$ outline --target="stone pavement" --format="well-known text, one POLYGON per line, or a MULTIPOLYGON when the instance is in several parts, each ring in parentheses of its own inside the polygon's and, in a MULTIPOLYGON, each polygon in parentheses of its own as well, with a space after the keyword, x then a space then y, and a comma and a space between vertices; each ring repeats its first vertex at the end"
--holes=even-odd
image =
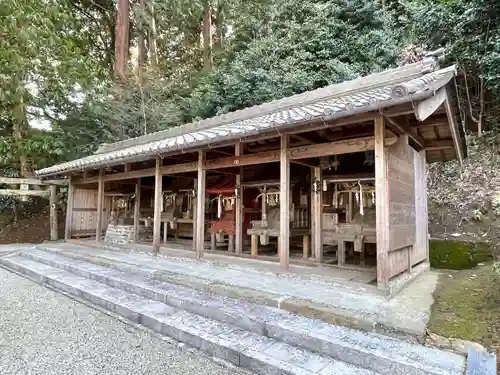
MULTIPOLYGON (((234 262, 233 258, 220 256, 215 260, 198 261, 194 259, 178 256, 186 252, 177 252, 175 257, 164 254, 157 257, 138 252, 113 251, 67 243, 44 244, 47 249, 69 256, 77 256, 113 267, 122 267, 126 265, 150 272, 165 281, 185 285, 236 298, 244 298, 258 303, 276 307, 304 315, 371 331, 374 330, 386 333, 392 331, 413 336, 418 338, 423 337, 430 315, 430 308, 433 302, 432 294, 437 284, 438 274, 431 271, 424 272, 393 298, 388 299, 373 285, 345 279, 339 272, 344 270, 326 269, 319 275, 306 272, 310 267, 294 265, 289 272, 282 273, 276 263, 242 259, 234 262), (329 270, 334 276, 326 276, 329 270)), ((345 270, 346 274, 357 271, 345 270)))
MULTIPOLYGON (((374 375, 384 373, 404 375, 462 375, 465 361, 461 356, 401 340, 373 333, 367 333, 292 314, 284 310, 257 304, 243 300, 229 298, 176 283, 170 283, 158 277, 164 275, 165 271, 159 271, 157 262, 164 266, 173 259, 155 259, 155 268, 131 264, 145 255, 122 254, 78 248, 70 244, 49 244, 36 249, 32 248, 0 258, 2 266, 69 294, 105 308, 127 319, 232 363, 262 374, 312 374, 374 375), (120 255, 128 255, 120 261, 105 259, 105 254, 111 258, 120 255)), ((190 266, 176 260, 177 267, 186 271, 190 266)), ((329 279, 325 285, 334 282, 329 279)))

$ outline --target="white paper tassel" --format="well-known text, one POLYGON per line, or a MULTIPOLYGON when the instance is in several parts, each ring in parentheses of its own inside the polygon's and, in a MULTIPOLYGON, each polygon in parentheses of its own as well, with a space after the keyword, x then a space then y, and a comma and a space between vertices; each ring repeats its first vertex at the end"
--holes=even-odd
POLYGON ((363 217, 364 213, 363 195, 363 193, 362 186, 360 182, 358 182, 360 189, 359 193, 360 201, 359 200, 360 208, 360 213, 363 217))
POLYGON ((220 219, 222 215, 222 200, 220 196, 219 195, 217 202, 218 202, 218 206, 217 217, 220 219))
POLYGON ((323 191, 327 191, 328 187, 327 186, 327 181, 325 180, 323 180, 323 191))

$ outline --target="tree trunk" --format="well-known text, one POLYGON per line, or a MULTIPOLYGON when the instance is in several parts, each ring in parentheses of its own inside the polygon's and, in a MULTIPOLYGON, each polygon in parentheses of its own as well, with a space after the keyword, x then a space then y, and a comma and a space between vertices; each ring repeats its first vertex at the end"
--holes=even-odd
POLYGON ((203 71, 210 71, 213 65, 212 54, 212 32, 211 28, 212 24, 211 15, 211 9, 210 4, 207 0, 204 5, 203 26, 203 71))
POLYGON ((146 59, 146 52, 144 26, 144 21, 146 9, 145 6, 145 0, 140 0, 139 7, 139 17, 137 30, 138 32, 138 48, 137 63, 138 75, 140 78, 140 73, 145 63, 146 59))
POLYGON ((158 66, 157 49, 156 31, 155 14, 153 0, 149 0, 149 17, 148 38, 148 42, 150 58, 151 67, 155 68, 158 66))
POLYGON ((19 98, 19 102, 15 110, 15 114, 13 120, 13 137, 15 141, 17 147, 19 160, 19 166, 20 176, 25 178, 27 177, 31 177, 33 174, 28 164, 28 161, 26 153, 24 149, 23 139, 27 126, 27 124, 23 94, 21 94, 19 98))
POLYGON ((129 0, 118 0, 117 18, 116 27, 115 52, 115 77, 123 82, 126 78, 126 68, 128 59, 129 47, 129 0))
POLYGON ((225 31, 224 18, 224 0, 219 0, 218 7, 217 5, 216 22, 216 38, 217 38, 216 42, 216 46, 217 50, 222 50, 224 46, 225 31))

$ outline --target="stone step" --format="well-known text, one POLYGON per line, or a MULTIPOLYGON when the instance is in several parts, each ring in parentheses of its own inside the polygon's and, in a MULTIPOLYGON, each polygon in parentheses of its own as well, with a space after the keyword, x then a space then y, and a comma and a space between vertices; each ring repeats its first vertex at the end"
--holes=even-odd
POLYGON ((145 326, 157 332, 170 337, 223 359, 235 365, 247 368, 259 374, 322 375, 377 375, 377 373, 301 349, 288 344, 235 327, 229 324, 207 318, 119 289, 74 274, 21 256, 0 258, 2 266, 24 275, 34 280, 88 301, 115 313, 129 320, 145 326))
POLYGON ((155 280, 145 274, 118 271, 84 261, 68 258, 62 255, 38 250, 31 250, 21 253, 24 257, 117 288, 154 300, 215 320, 304 349, 364 368, 381 372, 389 370, 391 374, 461 374, 465 361, 463 357, 436 349, 374 333, 368 333, 298 316, 289 312, 240 300, 235 300, 215 295, 211 295, 185 287, 155 280))

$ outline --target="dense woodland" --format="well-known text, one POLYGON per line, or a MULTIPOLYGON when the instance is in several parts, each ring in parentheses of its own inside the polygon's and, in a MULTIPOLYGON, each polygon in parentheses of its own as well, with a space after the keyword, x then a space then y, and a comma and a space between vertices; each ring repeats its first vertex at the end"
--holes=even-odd
POLYGON ((446 205, 458 213, 458 220, 467 219, 479 220, 500 208, 500 177, 500 173, 497 134, 500 129, 500 3, 496 0, 256 0, 252 1, 232 0, 45 0, 0 0, 0 175, 29 177, 33 170, 91 153, 101 143, 144 134, 353 78, 419 59, 425 50, 446 47, 446 64, 458 64, 459 74, 455 82, 462 126, 471 134, 471 155, 484 157, 478 169, 472 156, 466 164, 465 172, 454 163, 431 166, 431 197, 437 205, 446 205), (474 181, 477 177, 482 180, 480 189, 474 181))

